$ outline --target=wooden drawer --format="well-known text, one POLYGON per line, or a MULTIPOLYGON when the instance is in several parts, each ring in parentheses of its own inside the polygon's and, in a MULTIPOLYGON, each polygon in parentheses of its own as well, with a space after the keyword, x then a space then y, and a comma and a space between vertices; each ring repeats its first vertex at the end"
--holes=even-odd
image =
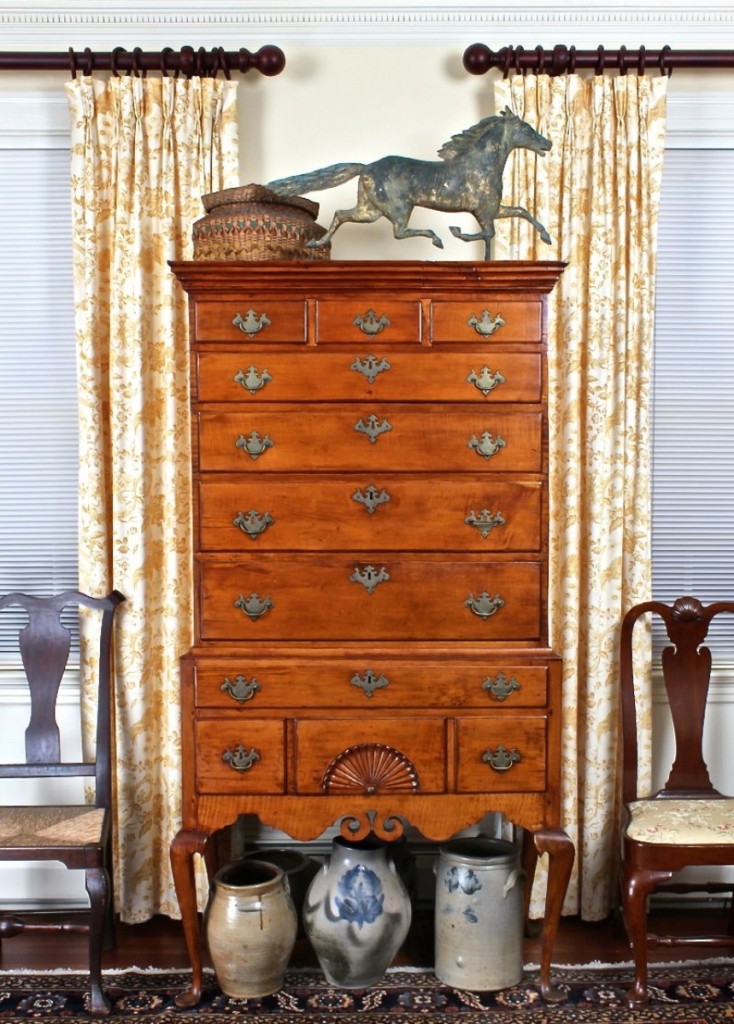
POLYGON ((240 556, 236 562, 202 562, 200 569, 201 636, 203 640, 356 640, 360 639, 515 640, 538 641, 540 637, 541 595, 541 565, 536 562, 495 562, 483 556, 399 556, 377 553, 350 557, 339 554, 274 554, 240 556), (491 612, 496 596, 505 603, 486 618, 474 613, 467 602, 474 601, 479 610, 491 612), (253 616, 266 609, 259 617, 252 617, 238 606, 246 603, 253 616), (357 575, 373 586, 372 592, 355 579, 357 575))
POLYGON ((457 719, 458 758, 457 787, 459 792, 488 792, 543 791, 546 785, 546 718, 499 715, 484 719, 457 719))
POLYGON ((547 699, 547 668, 546 664, 508 663, 491 664, 485 659, 461 662, 453 652, 450 659, 410 661, 366 653, 345 657, 302 656, 298 659, 282 657, 258 657, 248 650, 231 657, 208 657, 196 661, 196 702, 199 707, 237 709, 244 715, 257 717, 264 709, 340 707, 359 707, 372 713, 379 708, 490 708, 494 710, 544 706, 547 699))
POLYGON ((421 307, 418 301, 403 301, 392 298, 382 299, 378 297, 357 298, 344 300, 320 300, 316 306, 316 344, 332 343, 379 342, 383 344, 406 343, 419 343, 421 336, 421 307))
POLYGON ((220 715, 215 719, 197 720, 195 728, 196 774, 198 790, 203 793, 280 793, 285 792, 285 723, 279 720, 252 718, 235 715, 220 715))
POLYGON ((250 473, 328 470, 385 471, 399 467, 404 471, 540 472, 542 465, 542 413, 538 411, 509 411, 503 405, 485 409, 470 407, 374 403, 365 405, 325 405, 312 412, 296 406, 262 405, 250 412, 206 411, 199 412, 200 467, 202 471, 238 471, 250 473))
POLYGON ((305 343, 307 332, 307 313, 305 301, 260 299, 256 296, 243 295, 241 300, 196 301, 194 308, 194 328, 198 342, 218 341, 239 342, 245 350, 252 344, 260 345, 273 342, 290 343, 305 343))
POLYGON ((543 485, 538 479, 520 480, 475 474, 418 475, 384 473, 370 476, 320 474, 317 484, 308 474, 222 476, 207 473, 200 481, 200 548, 205 551, 271 551, 298 550, 315 551, 332 546, 342 550, 522 552, 539 552, 541 543, 543 485))
POLYGON ((442 719, 413 717, 400 719, 371 716, 367 718, 340 718, 336 720, 301 720, 296 723, 296 785, 298 793, 389 794, 395 792, 439 793, 445 791, 445 724, 442 719))
POLYGON ((251 405, 266 402, 304 402, 378 399, 389 401, 399 400, 476 402, 480 404, 503 402, 539 402, 542 396, 541 357, 535 353, 433 351, 426 349, 382 355, 376 346, 366 343, 362 350, 351 348, 340 352, 315 350, 289 352, 258 349, 233 352, 198 352, 198 397, 200 402, 237 402, 251 405))
POLYGON ((502 344, 506 342, 540 342, 542 338, 542 301, 519 301, 485 296, 474 300, 454 302, 435 302, 432 306, 432 339, 434 343, 473 342, 482 345, 495 342, 502 344))

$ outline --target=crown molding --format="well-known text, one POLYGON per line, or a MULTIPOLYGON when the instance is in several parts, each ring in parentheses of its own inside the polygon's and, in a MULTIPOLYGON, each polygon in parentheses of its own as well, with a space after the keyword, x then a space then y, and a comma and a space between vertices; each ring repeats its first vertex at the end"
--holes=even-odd
POLYGON ((433 0, 414 0, 397 4, 387 0, 347 3, 342 0, 322 0, 314 5, 300 0, 268 0, 267 4, 241 0, 203 4, 198 0, 142 0, 82 2, 66 1, 62 11, 57 3, 11 0, 0 0, 0 27, 3 50, 58 50, 142 45, 148 48, 188 45, 231 48, 260 46, 266 43, 322 44, 335 43, 469 44, 481 40, 494 49, 506 44, 549 47, 560 43, 594 49, 597 45, 638 47, 720 48, 722 39, 734 39, 734 10, 730 3, 691 5, 672 0, 648 0, 647 4, 572 0, 526 3, 521 0, 504 0, 502 6, 491 10, 486 0, 468 0, 455 4, 433 0))

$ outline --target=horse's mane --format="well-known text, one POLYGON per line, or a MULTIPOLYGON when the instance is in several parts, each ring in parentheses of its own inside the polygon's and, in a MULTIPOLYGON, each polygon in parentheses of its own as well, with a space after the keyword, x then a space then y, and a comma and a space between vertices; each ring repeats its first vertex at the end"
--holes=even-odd
POLYGON ((441 159, 446 160, 460 155, 470 149, 489 131, 508 116, 516 119, 516 115, 507 108, 501 114, 488 116, 473 126, 455 135, 438 150, 438 154, 441 159))

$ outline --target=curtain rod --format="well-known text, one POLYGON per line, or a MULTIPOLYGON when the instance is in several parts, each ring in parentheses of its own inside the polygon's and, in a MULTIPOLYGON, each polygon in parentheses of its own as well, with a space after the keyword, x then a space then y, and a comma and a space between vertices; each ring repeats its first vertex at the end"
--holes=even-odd
POLYGON ((674 50, 668 45, 659 50, 648 50, 643 46, 629 51, 625 46, 613 51, 600 45, 596 50, 584 51, 578 50, 573 46, 557 45, 548 51, 539 46, 529 50, 511 46, 494 51, 481 42, 468 46, 463 55, 463 66, 469 73, 477 75, 485 74, 493 68, 501 71, 505 77, 511 72, 555 75, 572 74, 581 69, 594 69, 597 75, 608 69, 618 70, 622 75, 632 71, 641 74, 656 68, 663 74, 670 76, 674 68, 703 69, 734 69, 734 50, 710 50, 702 51, 674 50))
POLYGON ((160 71, 163 75, 177 77, 181 73, 187 76, 215 76, 221 70, 227 79, 233 71, 245 73, 253 69, 266 76, 277 76, 285 67, 285 56, 278 46, 264 45, 254 54, 245 48, 226 53, 222 47, 207 51, 202 47, 196 50, 190 46, 183 46, 178 52, 167 46, 161 52, 144 52, 138 47, 130 51, 118 46, 109 52, 94 52, 89 48, 79 52, 70 47, 68 52, 26 52, 22 51, 0 52, 0 71, 69 70, 74 79, 78 73, 87 76, 96 71, 111 71, 116 75, 127 73, 144 76, 149 71, 160 71))

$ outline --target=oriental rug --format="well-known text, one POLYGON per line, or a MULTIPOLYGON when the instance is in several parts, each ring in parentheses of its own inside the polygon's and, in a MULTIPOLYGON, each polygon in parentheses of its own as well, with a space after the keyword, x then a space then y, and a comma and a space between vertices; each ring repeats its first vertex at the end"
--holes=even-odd
MULTIPOLYGON (((471 993, 446 987, 427 970, 391 970, 379 985, 355 991, 331 987, 317 970, 289 971, 283 989, 269 997, 246 1000, 223 996, 212 973, 206 972, 203 996, 196 1009, 177 1009, 174 997, 187 987, 189 976, 187 972, 147 970, 105 971, 103 985, 113 1005, 110 1024, 136 1021, 151 1024, 190 1024, 194 1021, 213 1024, 359 1024, 649 1024, 734 1024, 734 959, 651 967, 651 1001, 646 1009, 629 1010, 622 999, 632 977, 631 967, 588 966, 555 968, 553 976, 566 998, 560 1005, 545 1005, 536 989, 537 969, 527 968, 521 985, 493 993, 471 993)), ((95 1019, 86 1012, 86 975, 77 972, 57 971, 53 972, 0 972, 0 1024, 26 1024, 30 1021, 51 1024, 86 1024, 95 1019)))

